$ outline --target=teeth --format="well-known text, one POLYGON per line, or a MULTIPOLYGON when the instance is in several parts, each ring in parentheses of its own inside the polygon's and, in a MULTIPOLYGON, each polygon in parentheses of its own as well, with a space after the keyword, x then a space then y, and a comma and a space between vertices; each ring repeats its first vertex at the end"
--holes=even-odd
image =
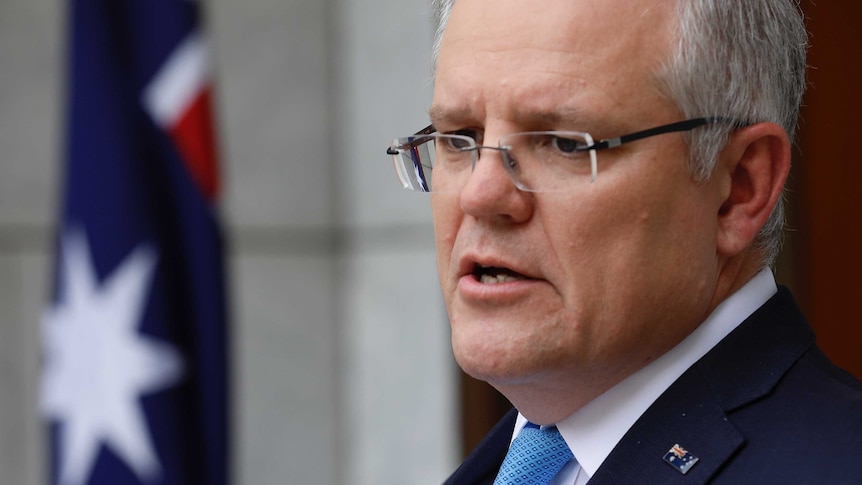
POLYGON ((486 284, 498 284, 518 280, 518 278, 512 275, 506 274, 499 274, 495 275, 487 274, 483 274, 480 278, 481 283, 486 284))

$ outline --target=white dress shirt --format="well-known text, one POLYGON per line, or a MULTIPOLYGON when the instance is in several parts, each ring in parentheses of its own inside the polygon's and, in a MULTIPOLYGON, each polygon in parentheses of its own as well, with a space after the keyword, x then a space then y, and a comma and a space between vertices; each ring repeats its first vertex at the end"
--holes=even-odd
MULTIPOLYGON (((666 391, 681 375, 777 292, 777 287, 771 271, 767 268, 760 272, 735 293, 721 303, 699 327, 668 352, 602 394, 572 415, 557 424, 558 429, 577 460, 569 463, 552 481, 550 485, 585 485, 623 436, 662 393, 666 391)), ((519 414, 516 422, 512 439, 516 437, 527 422, 526 418, 519 414)))

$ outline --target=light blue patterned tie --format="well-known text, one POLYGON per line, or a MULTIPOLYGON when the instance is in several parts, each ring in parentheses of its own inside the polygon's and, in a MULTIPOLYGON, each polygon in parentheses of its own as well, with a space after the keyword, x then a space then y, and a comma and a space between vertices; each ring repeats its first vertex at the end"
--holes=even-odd
POLYGON ((557 475, 567 462, 573 459, 573 455, 556 427, 552 427, 541 429, 534 424, 528 423, 511 445, 493 485, 548 485, 553 477, 557 475))

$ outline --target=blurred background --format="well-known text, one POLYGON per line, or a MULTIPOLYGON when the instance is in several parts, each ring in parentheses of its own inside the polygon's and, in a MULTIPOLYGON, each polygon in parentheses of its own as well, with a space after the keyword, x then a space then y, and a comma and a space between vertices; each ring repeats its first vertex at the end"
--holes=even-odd
MULTIPOLYGON (((442 482, 470 446, 491 426, 505 404, 492 390, 461 375, 451 357, 446 318, 437 285, 428 199, 400 189, 384 150, 392 137, 423 127, 431 95, 430 50, 434 26, 427 0, 244 0, 211 0, 202 4, 214 59, 215 108, 224 191, 220 214, 229 242, 228 261, 232 341, 234 479, 237 484, 299 483, 369 485, 442 482)), ((37 407, 41 349, 39 324, 48 296, 62 173, 67 42, 66 6, 55 0, 0 0, 0 395, 0 467, 3 484, 45 484, 47 441, 37 407)), ((790 230, 778 272, 779 281, 792 287, 829 355, 841 365, 862 377, 862 320, 852 305, 862 290, 862 196, 857 186, 862 177, 859 149, 862 73, 861 4, 853 0, 803 1, 812 37, 810 81, 790 186, 790 230)))

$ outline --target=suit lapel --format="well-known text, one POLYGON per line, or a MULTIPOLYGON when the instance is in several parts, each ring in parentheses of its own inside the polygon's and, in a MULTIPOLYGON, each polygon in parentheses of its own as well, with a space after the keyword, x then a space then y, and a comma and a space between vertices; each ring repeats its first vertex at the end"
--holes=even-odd
POLYGON ((626 434, 590 480, 590 484, 652 483, 673 484, 677 483, 704 484, 713 474, 744 442, 743 436, 728 422, 724 411, 702 379, 695 373, 686 373, 644 414, 626 434), (677 444, 699 460, 685 475, 664 460, 665 456, 677 444))
POLYGON ((782 288, 779 292, 676 381, 641 417, 623 438, 590 480, 590 485, 629 483, 706 484, 734 455, 745 442, 745 437, 732 425, 731 413, 768 394, 797 359, 814 344, 813 334, 786 289, 782 288), (664 457, 674 445, 679 445, 699 460, 685 475, 664 461, 664 457))
POLYGON ((491 485, 495 478, 509 447, 517 415, 517 411, 513 409, 504 416, 445 483, 444 485, 491 485))

